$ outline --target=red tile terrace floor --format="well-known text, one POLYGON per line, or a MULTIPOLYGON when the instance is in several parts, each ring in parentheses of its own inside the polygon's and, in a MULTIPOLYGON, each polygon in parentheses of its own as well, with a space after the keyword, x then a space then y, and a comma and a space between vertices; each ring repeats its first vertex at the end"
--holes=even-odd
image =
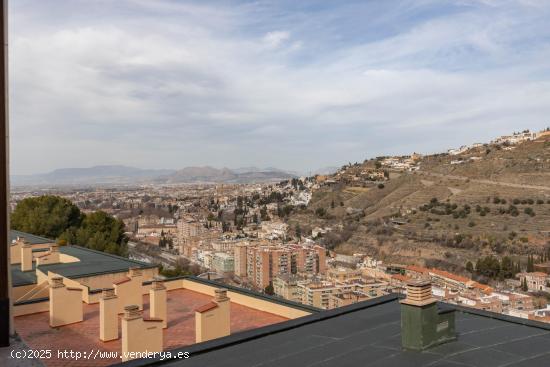
MULTIPOLYGON (((58 358, 57 351, 69 350, 89 353, 93 350, 121 352, 121 339, 104 343, 99 340, 99 304, 83 304, 85 321, 57 328, 49 328, 49 316, 47 312, 15 317, 15 327, 17 332, 30 348, 37 350, 52 350, 52 358, 41 360, 48 367, 59 366, 105 366, 122 361, 117 358, 88 360, 82 359, 78 361, 70 358, 58 358)), ((211 301, 213 297, 185 289, 179 289, 168 292, 167 302, 168 328, 164 330, 163 341, 165 351, 195 343, 195 309, 211 301)), ((231 303, 231 332, 233 333, 281 322, 287 320, 286 318, 237 304, 231 303)), ((143 298, 144 308, 144 317, 149 315, 149 298, 146 294, 143 298)), ((119 322, 119 336, 121 334, 119 322)))

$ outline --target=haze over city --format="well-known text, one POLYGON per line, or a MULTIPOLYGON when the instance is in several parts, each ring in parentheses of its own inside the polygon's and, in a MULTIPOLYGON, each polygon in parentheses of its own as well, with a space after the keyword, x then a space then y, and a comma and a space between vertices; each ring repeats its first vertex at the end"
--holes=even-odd
POLYGON ((550 30, 547 24, 550 6, 546 1, 370 1, 323 2, 156 1, 127 0, 98 2, 17 0, 10 2, 10 64, 11 162, 12 174, 33 174, 65 167, 84 167, 102 164, 121 164, 146 168, 174 168, 205 165, 217 167, 271 166, 304 172, 379 155, 440 152, 460 144, 482 141, 523 128, 538 130, 548 126, 550 87, 548 70, 550 30))

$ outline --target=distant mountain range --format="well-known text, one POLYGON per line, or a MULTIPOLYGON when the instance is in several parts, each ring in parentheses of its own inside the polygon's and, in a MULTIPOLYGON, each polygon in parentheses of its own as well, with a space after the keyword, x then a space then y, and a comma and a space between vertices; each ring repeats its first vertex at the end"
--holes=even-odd
POLYGON ((167 183, 239 183, 272 182, 298 177, 298 173, 286 171, 274 168, 266 168, 248 167, 233 169, 223 168, 219 169, 207 166, 199 167, 187 167, 179 170, 161 169, 143 169, 119 165, 103 165, 86 168, 67 168, 59 169, 44 174, 22 175, 15 175, 11 177, 11 184, 15 186, 40 186, 73 185, 120 184, 167 183))

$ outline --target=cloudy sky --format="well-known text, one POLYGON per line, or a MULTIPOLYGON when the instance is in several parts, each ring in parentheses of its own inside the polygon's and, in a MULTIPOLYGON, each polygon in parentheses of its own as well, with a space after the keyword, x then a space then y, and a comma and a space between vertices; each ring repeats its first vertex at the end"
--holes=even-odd
POLYGON ((487 141, 498 135, 525 128, 539 129, 550 125, 550 2, 545 0, 444 1, 440 0, 382 1, 301 0, 253 1, 97 0, 10 0, 10 51, 11 167, 14 174, 39 173, 62 167, 84 167, 102 164, 122 164, 146 168, 181 168, 186 166, 209 165, 217 167, 272 166, 304 172, 385 154, 440 151, 466 143, 487 141))

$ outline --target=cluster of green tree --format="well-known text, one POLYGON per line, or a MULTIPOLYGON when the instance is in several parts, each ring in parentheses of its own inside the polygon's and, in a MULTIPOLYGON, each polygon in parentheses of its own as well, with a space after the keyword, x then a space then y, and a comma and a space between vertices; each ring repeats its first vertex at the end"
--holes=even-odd
POLYGON ((294 209, 294 206, 292 205, 278 205, 277 208, 277 213, 278 217, 283 218, 287 217, 291 214, 294 209))
POLYGON ((521 281, 521 290, 525 292, 529 291, 528 290, 528 286, 526 277, 525 279, 524 277, 521 281))
POLYGON ((498 209, 498 213, 501 215, 506 214, 516 217, 519 215, 519 211, 517 207, 514 205, 511 204, 507 207, 509 208, 499 207, 498 209))
POLYGON ((476 205, 475 209, 477 213, 481 216, 486 216, 487 213, 490 213, 490 208, 486 206, 484 207, 479 206, 481 205, 476 205))
POLYGON ((180 206, 176 205, 168 204, 167 208, 169 213, 172 214, 176 213, 178 211, 179 207, 180 206))
POLYGON ((234 224, 237 229, 242 229, 247 224, 248 204, 247 199, 241 196, 238 196, 237 199, 236 207, 234 210, 234 221, 233 219, 234 224))
POLYGON ((61 244, 69 243, 100 251, 123 256, 127 256, 127 246, 128 238, 124 235, 124 222, 102 211, 98 211, 88 214, 82 213, 77 206, 67 199, 56 196, 47 195, 43 196, 23 199, 17 206, 11 215, 11 225, 13 229, 49 238, 55 239, 61 244))
POLYGON ((456 203, 445 203, 439 202, 437 198, 433 197, 430 202, 419 207, 420 211, 429 212, 436 215, 452 215, 456 219, 461 218, 465 218, 469 215, 471 211, 471 207, 466 203, 461 209, 456 203))
POLYGON ((321 207, 320 207, 315 210, 315 214, 320 218, 321 218, 325 217, 327 213, 325 209, 321 207))
POLYGON ((188 259, 182 258, 177 262, 176 267, 170 268, 166 268, 162 265, 159 265, 159 274, 160 274, 168 278, 176 277, 178 276, 193 275, 195 276, 201 274, 205 269, 201 268, 199 265, 191 263, 188 259))
POLYGON ((536 202, 534 200, 530 198, 526 199, 515 198, 514 200, 513 198, 513 204, 516 205, 532 205, 536 202))
POLYGON ((273 191, 267 196, 265 196, 259 199, 258 202, 259 205, 266 205, 272 203, 278 203, 283 202, 284 198, 288 195, 290 195, 290 193, 288 193, 284 192, 284 193, 273 191))
POLYGON ((269 295, 273 295, 275 294, 274 289, 272 282, 271 282, 265 287, 264 292, 265 294, 269 295))
POLYGON ((509 256, 505 256, 500 260, 493 256, 490 255, 476 260, 475 269, 471 261, 466 262, 466 271, 492 279, 500 279, 500 280, 512 278, 521 271, 520 262, 514 262, 509 256))
MULTIPOLYGON (((493 200, 492 200, 494 204, 505 204, 507 203, 506 199, 501 198, 497 196, 493 197, 493 200)), ((490 198, 488 198, 488 203, 490 200, 490 198)))
POLYGON ((173 240, 172 238, 168 236, 162 231, 161 234, 161 236, 159 240, 159 247, 162 248, 172 249, 174 245, 173 240))
POLYGON ((301 191, 305 189, 304 182, 303 184, 302 180, 295 178, 294 177, 291 181, 291 185, 293 186, 295 190, 299 190, 301 191))

